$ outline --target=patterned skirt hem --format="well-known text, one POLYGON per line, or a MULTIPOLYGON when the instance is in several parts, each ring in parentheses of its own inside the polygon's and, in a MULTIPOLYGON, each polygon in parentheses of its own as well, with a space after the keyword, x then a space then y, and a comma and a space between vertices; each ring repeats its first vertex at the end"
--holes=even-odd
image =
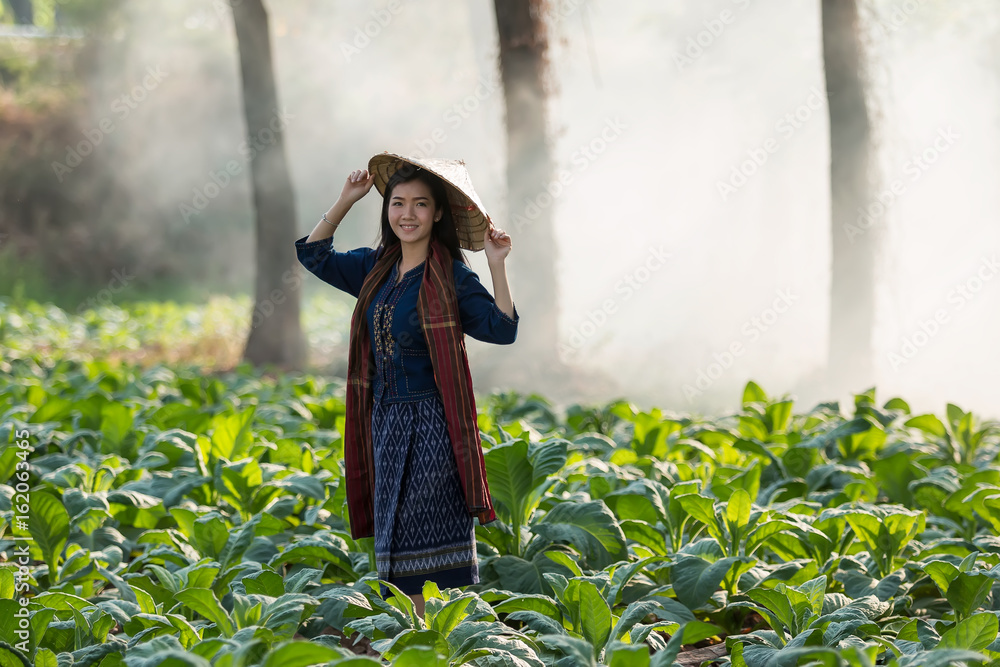
POLYGON ((457 545, 429 550, 411 550, 394 552, 390 554, 382 552, 377 552, 376 557, 378 562, 408 562, 422 560, 432 561, 433 560, 438 560, 451 554, 475 554, 474 546, 467 543, 463 543, 457 545))
POLYGON ((446 587, 464 586, 479 582, 477 551, 473 518, 468 514, 440 397, 422 401, 373 406, 372 426, 376 473, 375 520, 375 554, 378 577, 398 586, 408 594, 421 593, 424 580, 432 580, 446 587))
POLYGON ((400 567, 398 563, 393 563, 391 567, 386 567, 387 564, 383 562, 378 562, 378 570, 380 573, 391 572, 389 577, 398 576, 405 576, 423 574, 431 574, 438 572, 461 567, 471 567, 474 565, 478 566, 477 561, 474 555, 473 557, 459 558, 453 559, 443 563, 437 562, 430 564, 418 562, 400 567))

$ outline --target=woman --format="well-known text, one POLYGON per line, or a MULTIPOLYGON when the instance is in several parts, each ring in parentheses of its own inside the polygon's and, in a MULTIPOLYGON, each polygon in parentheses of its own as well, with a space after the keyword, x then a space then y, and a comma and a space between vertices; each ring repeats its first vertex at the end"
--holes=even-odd
POLYGON ((339 199, 326 213, 309 236, 295 241, 299 260, 320 279, 358 298, 351 325, 345 446, 347 491, 352 538, 374 535, 378 576, 396 585, 414 601, 417 613, 423 614, 422 586, 429 579, 443 588, 479 583, 473 516, 483 524, 495 519, 485 472, 463 334, 491 343, 510 344, 516 339, 518 318, 506 277, 505 260, 512 247, 510 236, 492 226, 460 161, 422 160, 384 153, 371 158, 368 170, 356 170, 349 175, 339 199), (383 196, 379 247, 336 252, 329 239, 352 205, 364 197, 376 182, 383 196), (463 259, 460 247, 485 248, 496 296, 492 297, 463 259))

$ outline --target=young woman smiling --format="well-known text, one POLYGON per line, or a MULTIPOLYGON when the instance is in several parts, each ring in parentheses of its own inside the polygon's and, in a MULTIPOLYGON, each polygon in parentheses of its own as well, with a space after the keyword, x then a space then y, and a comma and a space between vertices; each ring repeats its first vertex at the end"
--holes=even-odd
POLYGON ((519 321, 507 279, 505 261, 513 246, 509 235, 494 227, 481 206, 462 161, 420 159, 385 153, 373 156, 368 169, 351 172, 338 199, 309 236, 295 241, 300 262, 320 279, 358 298, 351 325, 345 443, 345 478, 352 538, 374 536, 378 576, 412 598, 419 614, 423 614, 423 585, 428 580, 446 588, 479 583, 474 517, 483 525, 495 519, 486 477, 464 335, 495 344, 513 344, 519 321), (383 195, 379 247, 337 252, 329 239, 348 211, 375 183, 383 195), (496 296, 490 294, 464 259, 461 248, 485 250, 496 296))

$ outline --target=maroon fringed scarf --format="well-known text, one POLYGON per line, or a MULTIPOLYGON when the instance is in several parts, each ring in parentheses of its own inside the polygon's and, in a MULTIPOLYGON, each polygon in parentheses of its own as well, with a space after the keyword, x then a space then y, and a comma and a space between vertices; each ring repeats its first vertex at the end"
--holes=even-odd
MULTIPOLYGON (((432 238, 430 242, 417 304, 417 309, 433 366, 435 382, 442 398, 449 433, 463 488, 468 511, 484 525, 496 518, 489 491, 480 437, 472 382, 458 308, 451 255, 444 245, 432 238)), ((374 535, 374 467, 371 428, 371 413, 373 401, 373 382, 376 370, 367 323, 367 309, 401 255, 401 246, 397 244, 387 249, 364 280, 352 318, 349 347, 346 429, 344 436, 348 509, 352 536, 356 539, 374 535)))

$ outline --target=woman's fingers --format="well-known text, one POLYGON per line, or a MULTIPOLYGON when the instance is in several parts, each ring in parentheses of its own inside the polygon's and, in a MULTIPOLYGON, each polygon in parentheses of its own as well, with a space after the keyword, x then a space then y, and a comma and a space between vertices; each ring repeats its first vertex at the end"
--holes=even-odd
POLYGON ((513 245, 510 238, 504 230, 495 227, 491 227, 486 230, 484 236, 486 240, 499 246, 506 247, 513 245))

